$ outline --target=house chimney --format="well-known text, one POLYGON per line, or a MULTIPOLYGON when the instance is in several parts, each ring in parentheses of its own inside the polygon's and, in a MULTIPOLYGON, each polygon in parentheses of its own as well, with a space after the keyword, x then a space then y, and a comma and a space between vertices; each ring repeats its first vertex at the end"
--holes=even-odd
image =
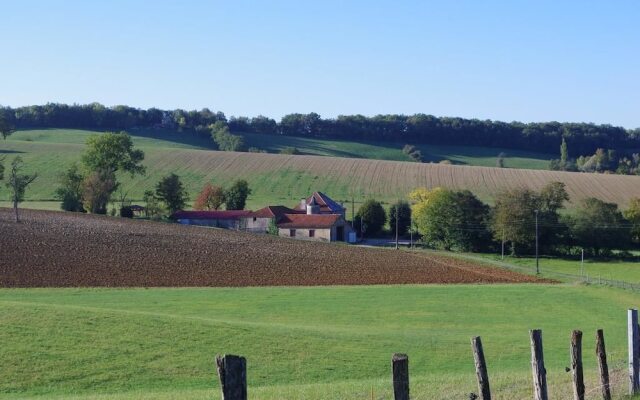
POLYGON ((314 197, 312 197, 310 202, 306 206, 306 213, 309 215, 315 214, 319 214, 320 212, 320 208, 317 204, 314 197))
POLYGON ((300 202, 300 206, 301 210, 305 210, 306 206, 306 198, 301 198, 300 202))

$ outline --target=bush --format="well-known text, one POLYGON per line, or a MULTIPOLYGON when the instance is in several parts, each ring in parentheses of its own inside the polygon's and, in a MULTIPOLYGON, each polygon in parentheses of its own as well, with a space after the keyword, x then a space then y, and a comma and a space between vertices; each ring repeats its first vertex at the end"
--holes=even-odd
POLYGON ((356 213, 356 220, 363 235, 374 235, 379 234, 387 220, 387 215, 381 203, 373 199, 366 200, 356 213))
POLYGON ((133 218, 134 216, 134 214, 132 208, 129 206, 124 206, 120 208, 120 217, 125 218, 133 218))

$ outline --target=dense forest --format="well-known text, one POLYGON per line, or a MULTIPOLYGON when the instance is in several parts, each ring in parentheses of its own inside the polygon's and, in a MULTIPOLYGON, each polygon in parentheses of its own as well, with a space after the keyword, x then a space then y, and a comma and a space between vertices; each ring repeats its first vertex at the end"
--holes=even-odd
POLYGON ((378 115, 371 117, 360 115, 342 115, 335 118, 321 118, 317 113, 285 115, 279 122, 265 116, 228 118, 221 112, 214 112, 204 108, 200 111, 145 109, 123 106, 106 107, 100 104, 72 105, 50 103, 45 105, 12 108, 0 106, 0 119, 5 123, 18 129, 33 128, 76 128, 106 130, 122 130, 152 127, 174 129, 190 133, 210 134, 209 126, 219 121, 226 122, 231 133, 241 133, 245 132, 362 141, 387 141, 410 144, 472 145, 518 149, 551 153, 557 153, 563 137, 568 144, 573 154, 593 154, 599 148, 626 150, 640 148, 640 129, 627 129, 620 127, 582 123, 543 122, 539 123, 504 122, 487 120, 440 117, 425 114, 405 115, 378 115))

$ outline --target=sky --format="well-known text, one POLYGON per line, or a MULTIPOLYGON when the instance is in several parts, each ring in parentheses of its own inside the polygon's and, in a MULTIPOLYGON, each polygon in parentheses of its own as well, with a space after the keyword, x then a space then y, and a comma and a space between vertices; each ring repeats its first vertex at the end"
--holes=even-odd
POLYGON ((237 116, 263 115, 275 118, 294 112, 316 112, 325 118, 345 114, 426 114, 509 121, 564 121, 606 123, 632 128, 640 127, 640 0, 492 1, 358 1, 275 1, 140 1, 136 0, 72 1, 1 0, 2 20, 0 27, 0 105, 19 106, 51 102, 121 104, 145 108, 209 109, 237 116))

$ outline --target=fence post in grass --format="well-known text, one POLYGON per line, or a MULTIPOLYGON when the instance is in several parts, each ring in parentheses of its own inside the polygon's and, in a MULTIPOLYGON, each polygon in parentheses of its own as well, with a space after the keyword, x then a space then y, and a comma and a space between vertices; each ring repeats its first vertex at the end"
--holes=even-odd
POLYGON ((480 337, 474 337, 471 339, 472 345, 476 372, 478 383, 478 387, 480 398, 482 400, 491 400, 491 395, 488 374, 486 365, 482 343, 480 337))
POLYGON ((393 388, 395 400, 409 400, 409 380, 408 359, 408 355, 397 353, 393 355, 392 360, 393 388))
POLYGON ((571 355, 571 367, 573 382, 573 386, 574 400, 584 400, 585 396, 585 390, 583 374, 582 353, 582 332, 578 330, 573 330, 571 337, 570 353, 571 355))
POLYGON ((602 329, 598 329, 596 335, 596 353, 598 360, 599 369, 600 373, 600 378, 603 400, 611 400, 609 376, 606 354, 605 344, 604 337, 602 329))
POLYGON ((636 395, 640 390, 639 374, 640 364, 640 350, 638 346, 639 337, 638 324, 638 311, 635 309, 628 309, 628 352, 629 374, 629 395, 636 395))
POLYGON ((531 330, 530 333, 531 346, 532 368, 534 391, 534 400, 548 400, 547 384, 546 379, 546 371, 544 363, 542 340, 542 330, 531 330))
POLYGON ((246 367, 246 359, 243 357, 232 355, 226 355, 222 356, 217 356, 216 359, 217 369, 221 385, 222 396, 222 400, 247 400, 246 367))

